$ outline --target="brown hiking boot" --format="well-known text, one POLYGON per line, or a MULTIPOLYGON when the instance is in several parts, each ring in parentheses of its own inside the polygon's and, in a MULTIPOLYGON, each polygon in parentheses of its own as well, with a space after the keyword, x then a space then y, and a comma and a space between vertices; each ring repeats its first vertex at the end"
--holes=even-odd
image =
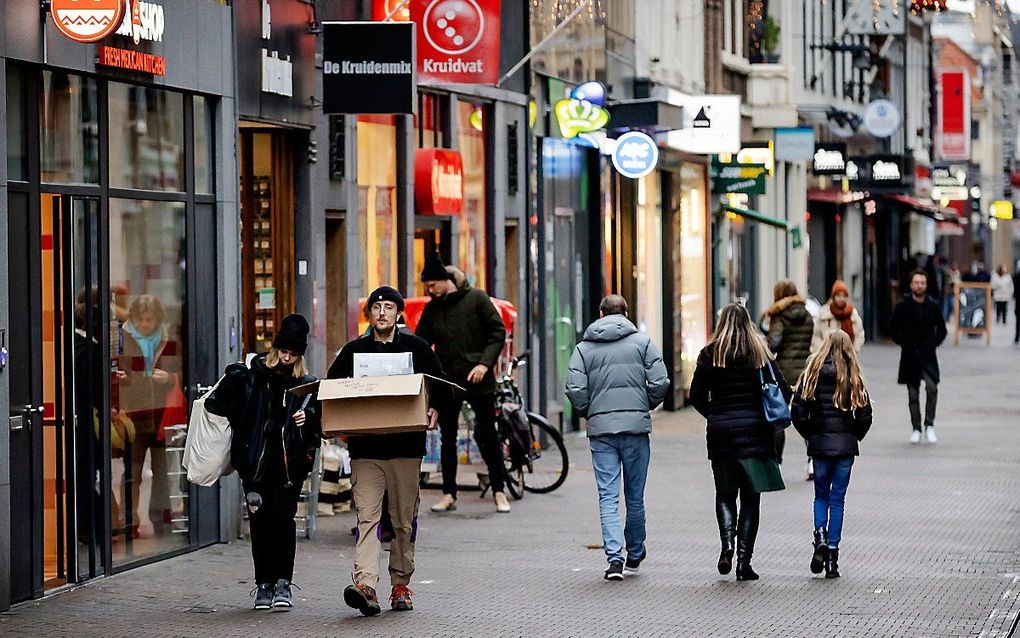
POLYGON ((381 608, 375 591, 372 587, 362 584, 353 584, 346 587, 343 594, 344 602, 349 606, 358 610, 365 616, 373 616, 381 613, 381 608))
POLYGON ((390 599, 391 609, 395 611, 408 611, 413 609, 413 604, 412 599, 413 593, 406 585, 395 585, 392 589, 390 599))

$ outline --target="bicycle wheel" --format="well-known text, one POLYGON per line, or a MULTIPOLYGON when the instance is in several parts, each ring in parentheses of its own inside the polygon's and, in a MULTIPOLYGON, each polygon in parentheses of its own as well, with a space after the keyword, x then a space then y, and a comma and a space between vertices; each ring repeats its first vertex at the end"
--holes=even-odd
POLYGON ((529 414, 529 419, 531 426, 533 443, 529 466, 524 468, 524 490, 535 493, 548 493, 560 487, 566 479, 568 472, 568 456, 562 437, 559 432, 546 423, 535 418, 529 414))
POLYGON ((515 464, 507 457, 504 461, 506 469, 505 483, 507 492, 516 500, 521 500, 524 495, 525 484, 524 475, 524 469, 519 465, 515 464))

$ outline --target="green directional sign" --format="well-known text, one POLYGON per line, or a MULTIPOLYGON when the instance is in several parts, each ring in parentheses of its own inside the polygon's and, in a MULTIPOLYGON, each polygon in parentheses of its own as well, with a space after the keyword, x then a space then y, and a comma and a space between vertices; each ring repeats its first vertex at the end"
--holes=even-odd
POLYGON ((713 158, 711 170, 712 184, 712 194, 745 193, 743 194, 765 194, 766 190, 765 181, 767 169, 763 164, 723 163, 713 158))

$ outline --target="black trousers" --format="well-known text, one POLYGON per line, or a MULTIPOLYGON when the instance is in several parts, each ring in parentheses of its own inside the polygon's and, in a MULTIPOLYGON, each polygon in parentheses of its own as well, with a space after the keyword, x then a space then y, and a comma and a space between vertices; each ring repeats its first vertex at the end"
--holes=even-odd
MULTIPOLYGON (((938 396, 938 390, 937 383, 926 373, 921 375, 924 383, 926 397, 923 423, 924 427, 934 426, 938 396)), ((920 382, 916 385, 908 385, 908 403, 913 430, 922 431, 922 415, 920 403, 920 382)))
POLYGON ((1015 330, 1014 343, 1020 342, 1020 300, 1016 300, 1014 309, 1015 321, 1015 330))
POLYGON ((440 408, 439 420, 441 436, 441 466, 443 477, 443 492, 457 498, 457 477, 458 461, 457 450, 459 417, 462 406, 465 401, 471 406, 475 414, 474 439, 477 444, 488 469, 490 483, 494 493, 503 491, 505 487, 505 470, 502 449, 499 441, 495 417, 495 396, 493 392, 481 395, 465 397, 455 397, 446 405, 440 408))
POLYGON ((996 323, 1000 322, 1004 325, 1008 323, 1007 317, 1008 315, 1008 309, 1009 301, 996 301, 994 302, 996 314, 996 323))
POLYGON ((254 512, 249 511, 252 556, 253 558, 256 584, 273 583, 280 579, 291 581, 293 577, 296 543, 296 527, 295 518, 301 487, 300 483, 290 487, 265 483, 251 483, 245 482, 243 486, 246 494, 253 491, 261 495, 263 504, 254 512))

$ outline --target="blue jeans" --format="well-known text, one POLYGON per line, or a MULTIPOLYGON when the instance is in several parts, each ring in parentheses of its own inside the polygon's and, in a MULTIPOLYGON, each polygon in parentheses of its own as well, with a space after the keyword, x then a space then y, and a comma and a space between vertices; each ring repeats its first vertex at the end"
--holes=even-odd
POLYGON ((843 523, 845 498, 850 480, 852 466, 854 462, 854 456, 844 457, 814 457, 814 484, 815 488, 814 509, 814 528, 828 528, 828 548, 838 549, 843 523))
POLYGON ((646 538, 644 493, 650 457, 649 435, 645 434, 611 434, 589 438, 594 473, 599 496, 600 515, 604 549, 608 561, 623 560, 623 544, 626 543, 627 555, 632 558, 639 558, 644 555, 646 538), (622 530, 619 509, 621 475, 626 506, 626 527, 622 530))

